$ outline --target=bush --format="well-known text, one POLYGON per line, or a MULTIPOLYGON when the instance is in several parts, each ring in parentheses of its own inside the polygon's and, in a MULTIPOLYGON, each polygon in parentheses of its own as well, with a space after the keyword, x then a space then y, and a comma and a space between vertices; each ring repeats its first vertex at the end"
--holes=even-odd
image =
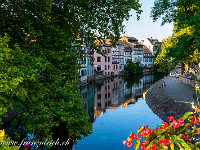
POLYGON ((185 150, 198 150, 200 147, 200 142, 195 139, 195 138, 199 133, 200 135, 200 128, 196 127, 200 124, 200 119, 199 114, 200 110, 197 106, 193 106, 195 113, 191 112, 186 112, 180 119, 176 120, 175 120, 173 116, 169 116, 169 122, 171 123, 164 122, 159 126, 156 127, 156 129, 150 129, 147 124, 147 126, 139 127, 137 134, 131 133, 127 140, 123 141, 123 144, 129 147, 133 146, 132 145, 132 142, 135 142, 134 149, 137 150, 141 145, 141 150, 158 150, 162 149, 167 150, 169 149, 174 150, 178 149, 185 150), (143 137, 145 141, 141 142, 141 140, 143 137))

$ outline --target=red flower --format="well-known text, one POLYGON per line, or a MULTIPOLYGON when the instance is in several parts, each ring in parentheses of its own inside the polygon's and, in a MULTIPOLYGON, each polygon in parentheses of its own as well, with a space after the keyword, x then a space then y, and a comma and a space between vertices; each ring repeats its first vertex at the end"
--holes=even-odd
POLYGON ((131 142, 127 142, 126 145, 126 146, 131 147, 132 145, 132 140, 131 142))
POLYGON ((28 87, 27 89, 24 90, 28 91, 28 87))
POLYGON ((130 136, 129 136, 132 140, 134 140, 132 139, 137 140, 137 134, 135 134, 131 132, 130 136))
POLYGON ((127 141, 125 139, 122 143, 125 145, 126 145, 127 141))
POLYGON ((180 126, 181 124, 181 123, 175 120, 173 120, 172 124, 174 127, 174 129, 180 126))
POLYGON ((158 146, 154 143, 153 142, 152 150, 156 150, 156 146, 158 146))
POLYGON ((168 116, 169 120, 169 121, 173 121, 174 119, 174 117, 172 116, 168 116))
POLYGON ((140 148, 142 149, 140 150, 148 150, 145 146, 140 148))
POLYGON ((182 123, 185 121, 183 119, 179 119, 179 123, 183 124, 182 123))
POLYGON ((150 127, 149 129, 147 125, 145 132, 144 130, 141 135, 143 137, 146 135, 151 134, 151 130, 150 127))
POLYGON ((166 122, 164 122, 162 124, 161 123, 162 129, 166 129, 168 127, 168 123, 166 122))
POLYGON ((165 139, 165 140, 160 141, 160 144, 163 146, 169 145, 169 139, 165 139))
POLYGON ((148 150, 145 146, 144 144, 147 142, 142 142, 141 144, 140 142, 141 150, 148 150))
POLYGON ((184 137, 185 140, 189 139, 188 138, 188 135, 184 137))
POLYGON ((194 121, 194 124, 199 124, 200 120, 200 117, 196 117, 192 118, 192 121, 194 121))
POLYGON ((128 137, 127 140, 129 142, 133 141, 132 140, 132 138, 128 137))

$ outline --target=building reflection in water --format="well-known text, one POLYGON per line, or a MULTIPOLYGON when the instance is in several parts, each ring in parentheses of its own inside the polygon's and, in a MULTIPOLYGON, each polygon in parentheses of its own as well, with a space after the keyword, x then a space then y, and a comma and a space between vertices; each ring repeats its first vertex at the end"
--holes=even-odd
POLYGON ((128 104, 133 103, 140 97, 143 97, 143 92, 144 94, 148 90, 155 80, 153 75, 148 75, 138 79, 137 82, 130 86, 130 84, 128 87, 128 81, 124 81, 124 80, 118 77, 110 78, 106 79, 101 83, 96 84, 92 84, 82 87, 81 88, 81 95, 84 99, 85 103, 85 108, 88 112, 90 122, 94 122, 94 121, 97 117, 105 112, 105 109, 115 109, 120 105, 123 107, 127 107, 128 104))

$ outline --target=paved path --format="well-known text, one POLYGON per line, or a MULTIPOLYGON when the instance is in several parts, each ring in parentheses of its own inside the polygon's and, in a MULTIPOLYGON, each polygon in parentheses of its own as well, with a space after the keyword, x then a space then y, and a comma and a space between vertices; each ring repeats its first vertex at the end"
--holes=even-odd
MULTIPOLYGON (((198 104, 196 100, 194 102, 193 98, 193 94, 194 88, 188 86, 178 81, 176 81, 174 76, 169 76, 165 79, 162 79, 165 81, 166 85, 164 88, 165 91, 168 96, 173 98, 177 101, 192 102, 193 100, 195 105, 197 105, 198 104)), ((199 101, 200 99, 200 94, 198 97, 199 101)))

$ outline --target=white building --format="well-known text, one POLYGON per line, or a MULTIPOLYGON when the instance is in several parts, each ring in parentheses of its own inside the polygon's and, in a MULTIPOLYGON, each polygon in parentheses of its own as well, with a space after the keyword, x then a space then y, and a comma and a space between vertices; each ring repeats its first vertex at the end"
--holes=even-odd
POLYGON ((134 50, 132 54, 132 61, 134 62, 138 62, 140 66, 143 66, 144 62, 143 61, 144 47, 142 44, 135 44, 134 46, 134 50))
POLYGON ((154 39, 151 37, 152 38, 148 38, 143 41, 143 43, 146 47, 147 45, 147 47, 154 57, 155 53, 156 55, 157 48, 162 46, 162 42, 159 42, 158 39, 154 39))
POLYGON ((128 59, 132 60, 132 50, 130 46, 129 46, 127 42, 123 41, 122 42, 123 46, 124 44, 124 64, 125 66, 128 59))
POLYGON ((112 62, 114 63, 118 62, 119 64, 119 71, 123 71, 124 69, 124 46, 121 40, 118 41, 118 46, 117 47, 113 47, 112 52, 112 62))
POLYGON ((152 54, 146 46, 144 44, 144 53, 143 57, 144 67, 147 68, 152 68, 154 63, 154 58, 152 54))

